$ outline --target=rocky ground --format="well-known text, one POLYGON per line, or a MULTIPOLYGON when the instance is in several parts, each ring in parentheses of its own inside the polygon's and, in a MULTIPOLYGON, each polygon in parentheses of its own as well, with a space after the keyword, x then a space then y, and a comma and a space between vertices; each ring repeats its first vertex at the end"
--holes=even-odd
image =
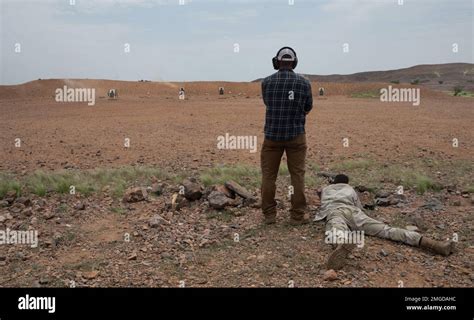
POLYGON ((177 101, 178 84, 112 83, 121 92, 118 101, 104 98, 108 83, 95 83, 90 86, 103 88, 94 107, 79 103, 63 104, 54 102, 54 89, 63 84, 40 81, 20 86, 0 87, 0 185, 9 187, 9 180, 26 181, 40 169, 44 179, 59 172, 85 172, 92 169, 147 166, 161 168, 175 177, 146 182, 129 180, 128 191, 120 195, 106 187, 87 196, 79 192, 72 194, 46 189, 43 193, 23 187, 19 195, 0 191, 0 230, 38 230, 39 246, 33 249, 27 245, 0 245, 0 286, 68 286, 143 286, 162 287, 195 286, 396 287, 473 286, 474 274, 473 172, 474 144, 472 99, 444 96, 440 93, 422 92, 421 105, 382 103, 378 100, 348 98, 346 94, 377 87, 367 83, 363 89, 354 84, 327 86, 328 97, 315 99, 315 108, 307 119, 308 173, 312 175, 306 191, 312 217, 320 204, 316 193, 325 180, 313 176, 323 171, 348 172, 368 209, 368 215, 396 226, 412 228, 440 240, 456 237, 458 252, 446 258, 386 240, 367 237, 364 247, 353 252, 346 267, 338 272, 326 270, 325 261, 331 249, 324 241, 324 224, 319 222, 294 228, 288 224, 287 176, 280 179, 278 188, 279 212, 277 225, 263 226, 258 205, 258 183, 240 182, 247 192, 235 196, 219 183, 203 184, 203 174, 213 178, 207 170, 221 166, 247 165, 258 169, 265 110, 259 96, 259 84, 203 83, 187 84, 187 100, 177 101), (242 136, 257 136, 258 151, 218 149, 215 140, 226 133, 242 136), (403 198, 396 195, 397 181, 406 186, 403 198), (183 195, 183 191, 196 190, 196 182, 201 196, 183 195), (227 88, 223 97, 217 95, 219 85, 227 88), (124 139, 129 139, 130 147, 124 147, 124 139), (197 179, 184 183, 183 178, 197 179))
MULTIPOLYGON (((3 229, 21 230, 34 229, 39 231, 39 246, 31 249, 28 245, 4 245, 0 247, 0 286, 77 286, 108 287, 112 286, 189 287, 201 286, 260 287, 397 287, 471 287, 474 280, 472 256, 474 252, 472 210, 474 202, 472 195, 446 191, 422 196, 408 191, 402 198, 393 193, 380 192, 376 195, 366 191, 360 195, 365 205, 375 209, 367 211, 370 216, 394 225, 413 228, 441 240, 455 236, 458 240, 456 253, 446 258, 386 240, 366 237, 365 246, 353 252, 346 267, 338 272, 326 270, 325 260, 332 249, 324 242, 324 224, 315 222, 305 226, 293 227, 288 224, 288 201, 284 193, 279 194, 279 217, 277 225, 262 226, 257 192, 243 194, 254 199, 247 200, 222 186, 205 188, 191 180, 175 186, 166 182, 158 182, 152 185, 129 189, 123 199, 115 199, 109 195, 85 197, 75 195, 51 196, 46 199, 33 196, 15 198, 12 193, 1 202, 0 219, 3 229)), ((311 212, 318 208, 319 201, 315 189, 307 189, 311 212)))

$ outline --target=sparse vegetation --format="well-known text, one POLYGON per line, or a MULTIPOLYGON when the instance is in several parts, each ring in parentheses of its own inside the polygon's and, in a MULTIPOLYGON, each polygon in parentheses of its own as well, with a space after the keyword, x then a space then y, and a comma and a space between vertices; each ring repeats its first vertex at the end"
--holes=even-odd
POLYGON ((414 79, 416 80, 412 80, 410 83, 413 85, 417 85, 421 82, 420 81, 419 79, 414 79))
POLYGON ((240 184, 246 185, 250 186, 255 187, 259 185, 261 181, 261 173, 259 168, 246 165, 240 165, 228 166, 221 166, 208 169, 201 173, 200 178, 201 182, 206 186, 217 184, 222 184, 229 180, 233 180, 240 184))
POLYGON ((233 220, 234 214, 229 210, 225 210, 219 211, 215 210, 210 212, 207 214, 207 219, 217 219, 220 221, 225 222, 229 222, 233 220))
MULTIPOLYGON (((101 169, 81 171, 68 171, 50 172, 38 171, 26 177, 21 179, 5 173, 0 175, 0 198, 4 198, 8 191, 14 191, 18 194, 23 193, 33 193, 39 196, 44 196, 49 193, 68 194, 72 184, 76 187, 76 192, 85 195, 93 193, 107 192, 116 197, 122 197, 127 188, 136 185, 144 185, 151 184, 152 176, 162 180, 166 180, 176 184, 181 182, 186 176, 183 172, 170 175, 158 168, 138 167, 123 167, 115 169, 101 169)), ((407 165, 395 164, 391 165, 380 163, 362 155, 353 159, 341 159, 329 168, 331 172, 349 174, 354 185, 362 184, 369 189, 377 190, 384 183, 402 185, 407 189, 415 190, 420 193, 428 191, 436 191, 442 188, 440 182, 432 176, 433 172, 442 171, 449 174, 449 181, 443 181, 443 184, 452 183, 469 188, 474 194, 474 188, 471 184, 472 162, 458 160, 455 164, 429 159, 423 159, 407 165)), ((207 169, 201 172, 199 177, 202 183, 206 186, 224 183, 229 180, 233 180, 240 184, 249 188, 256 188, 260 186, 261 180, 261 172, 259 167, 239 164, 220 166, 207 169)), ((308 162, 305 178, 306 187, 315 187, 325 184, 325 179, 316 175, 320 170, 318 164, 308 162)), ((289 179, 290 175, 287 164, 282 162, 279 171, 279 179, 289 179)), ((122 208, 111 208, 111 212, 123 214, 122 208)), ((63 208, 57 209, 64 212, 63 208)))
POLYGON ((164 179, 168 177, 161 169, 144 167, 124 167, 115 169, 99 169, 83 171, 64 171, 53 172, 37 171, 20 181, 10 175, 4 174, 0 175, 0 197, 3 198, 8 191, 16 191, 18 195, 22 192, 30 192, 39 196, 44 196, 51 192, 62 194, 66 194, 70 192, 71 185, 75 187, 75 192, 88 196, 92 193, 110 189, 115 196, 122 196, 126 187, 138 183, 148 183, 154 177, 160 179, 164 179))
POLYGON ((454 91, 453 95, 456 96, 460 95, 463 92, 464 88, 465 87, 459 86, 455 86, 453 89, 453 93, 454 91))
POLYGON ((380 96, 380 90, 375 91, 375 90, 371 91, 361 92, 354 93, 350 96, 353 98, 379 98, 380 96))
POLYGON ((124 208, 118 207, 112 207, 110 210, 115 213, 120 215, 124 215, 126 214, 126 210, 124 208))
POLYGON ((0 198, 4 198, 8 191, 15 191, 19 196, 21 193, 21 184, 12 176, 4 173, 0 173, 0 198))

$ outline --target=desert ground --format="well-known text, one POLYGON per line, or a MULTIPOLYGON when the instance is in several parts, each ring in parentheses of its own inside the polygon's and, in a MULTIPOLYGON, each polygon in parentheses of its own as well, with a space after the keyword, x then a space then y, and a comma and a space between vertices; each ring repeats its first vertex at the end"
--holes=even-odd
POLYGON ((261 99, 259 83, 198 82, 183 83, 129 82, 101 80, 39 80, 16 86, 0 86, 0 230, 38 230, 39 244, 35 249, 27 245, 0 245, 0 287, 54 286, 81 287, 149 286, 154 287, 398 287, 472 287, 474 279, 474 164, 474 100, 421 88, 421 104, 415 107, 410 103, 384 103, 365 94, 389 85, 385 83, 313 83, 314 108, 307 118, 307 184, 308 212, 312 217, 319 204, 316 191, 327 183, 320 173, 348 173, 368 208, 368 215, 400 227, 410 226, 429 236, 442 240, 457 239, 457 252, 449 257, 437 256, 419 249, 381 239, 366 237, 365 246, 352 252, 347 267, 333 274, 325 269, 325 260, 332 249, 324 242, 324 222, 295 227, 287 224, 289 203, 287 195, 289 175, 283 161, 278 186, 279 217, 277 225, 263 226, 258 206, 260 148, 262 144, 265 108, 261 99), (229 179, 236 181, 250 192, 257 202, 249 204, 238 196, 224 209, 213 209, 205 197, 229 179), (72 87, 96 88, 96 104, 90 107, 84 102, 65 103, 55 102, 55 88, 72 87), (226 134, 237 136, 257 136, 258 151, 218 149, 217 138, 226 134), (192 201, 180 195, 181 186, 186 178, 202 188, 202 198, 192 201), (403 197, 386 205, 375 205, 376 199, 392 196, 403 185, 403 197), (140 187, 147 191, 144 201, 126 199, 132 187, 140 187), (119 99, 109 99, 105 93, 112 87, 119 91, 119 99), (185 100, 177 99, 180 86, 186 89, 185 100), (318 86, 327 89, 324 97, 317 97, 318 86), (218 95, 218 87, 225 87, 225 95, 218 95), (70 194, 71 183, 77 186, 77 192, 70 194))

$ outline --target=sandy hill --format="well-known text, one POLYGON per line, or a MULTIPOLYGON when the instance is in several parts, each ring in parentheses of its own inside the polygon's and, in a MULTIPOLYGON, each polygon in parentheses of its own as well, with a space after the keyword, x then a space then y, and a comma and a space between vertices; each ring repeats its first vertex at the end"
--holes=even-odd
MULTIPOLYGON (((56 89, 65 87, 70 88, 95 88, 96 92, 96 98, 105 98, 109 89, 116 88, 119 93, 119 97, 124 98, 171 97, 176 97, 180 88, 184 86, 187 97, 200 96, 218 96, 218 91, 219 87, 224 87, 226 96, 232 96, 245 98, 250 97, 259 97, 261 94, 261 85, 257 82, 188 82, 184 83, 172 82, 149 82, 81 79, 48 79, 46 80, 37 80, 18 85, 0 86, 0 100, 11 99, 18 100, 36 98, 50 98, 54 100, 56 89)), ((382 82, 358 82, 350 83, 322 82, 318 81, 313 83, 313 92, 316 96, 319 87, 324 87, 327 95, 332 96, 340 95, 349 96, 357 93, 378 92, 380 88, 387 87, 389 84, 382 82)), ((437 96, 444 95, 444 93, 438 93, 426 88, 422 88, 422 91, 425 96, 437 96)), ((391 84, 396 87, 397 85, 391 84)))
MULTIPOLYGON (((363 72, 346 75, 335 74, 331 75, 305 75, 312 81, 320 82, 343 83, 353 83, 376 82, 385 83, 398 82, 402 84, 410 83, 418 81, 422 85, 427 86, 436 90, 451 90, 454 86, 459 85, 463 86, 465 90, 474 90, 474 64, 466 63, 449 63, 447 64, 434 64, 420 65, 396 70, 380 71, 363 72)), ((257 79, 256 82, 261 81, 261 79, 257 79)))

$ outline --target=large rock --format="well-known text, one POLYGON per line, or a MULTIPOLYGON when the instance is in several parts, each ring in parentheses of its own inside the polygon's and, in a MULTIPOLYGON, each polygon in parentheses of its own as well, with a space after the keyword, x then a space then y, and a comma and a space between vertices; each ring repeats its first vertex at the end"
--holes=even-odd
POLYGON ((186 207, 190 207, 190 202, 182 195, 178 193, 175 193, 171 196, 170 201, 166 202, 164 210, 167 211, 178 211, 183 208, 186 207))
POLYGON ((196 180, 191 178, 191 179, 184 180, 182 184, 184 188, 184 197, 190 201, 192 201, 199 200, 202 196, 202 192, 203 190, 201 186, 196 180))
POLYGON ((12 204, 15 200, 17 196, 17 195, 16 191, 8 191, 5 196, 4 199, 6 201, 10 204, 12 204))
POLYGON ((79 211, 85 210, 86 206, 84 202, 80 201, 81 202, 77 202, 74 206, 75 211, 76 210, 81 210, 79 211))
POLYGON ((406 198, 406 196, 402 194, 391 194, 386 197, 376 198, 375 200, 375 204, 378 206, 391 206, 399 204, 399 203, 404 201, 406 198))
POLYGON ((234 192, 238 195, 245 199, 254 199, 253 195, 246 189, 237 183, 237 182, 230 180, 225 183, 225 186, 230 190, 234 192))
POLYGON ((165 221, 160 215, 156 214, 149 220, 149 226, 153 228, 156 228, 163 224, 165 221))
POLYGON ((235 199, 236 195, 234 191, 230 190, 229 188, 224 185, 216 185, 215 187, 214 185, 214 190, 220 192, 224 194, 229 198, 235 199))
POLYGON ((124 195, 123 200, 125 202, 131 203, 138 202, 146 200, 148 196, 146 190, 143 188, 139 187, 135 187, 127 190, 124 195))
POLYGON ((438 211, 442 209, 443 209, 443 205, 441 201, 440 200, 436 198, 431 198, 433 199, 429 199, 425 204, 421 206, 421 208, 430 210, 434 212, 438 211))
POLYGON ((337 272, 335 270, 331 269, 325 272, 323 276, 323 280, 328 281, 334 281, 338 279, 337 272))
POLYGON ((20 203, 24 205, 25 206, 31 206, 31 200, 29 198, 25 197, 18 197, 15 201, 16 203, 20 203))
POLYGON ((227 197, 224 193, 217 191, 212 191, 208 197, 209 205, 213 208, 219 210, 223 209, 228 206, 234 205, 234 201, 230 198, 227 197))
POLYGON ((148 188, 148 191, 153 194, 157 196, 159 196, 163 194, 165 189, 165 185, 162 183, 153 183, 151 187, 148 188))
POLYGON ((14 203, 10 208, 10 212, 15 213, 13 214, 17 214, 21 212, 25 209, 25 206, 23 204, 19 203, 14 203))

